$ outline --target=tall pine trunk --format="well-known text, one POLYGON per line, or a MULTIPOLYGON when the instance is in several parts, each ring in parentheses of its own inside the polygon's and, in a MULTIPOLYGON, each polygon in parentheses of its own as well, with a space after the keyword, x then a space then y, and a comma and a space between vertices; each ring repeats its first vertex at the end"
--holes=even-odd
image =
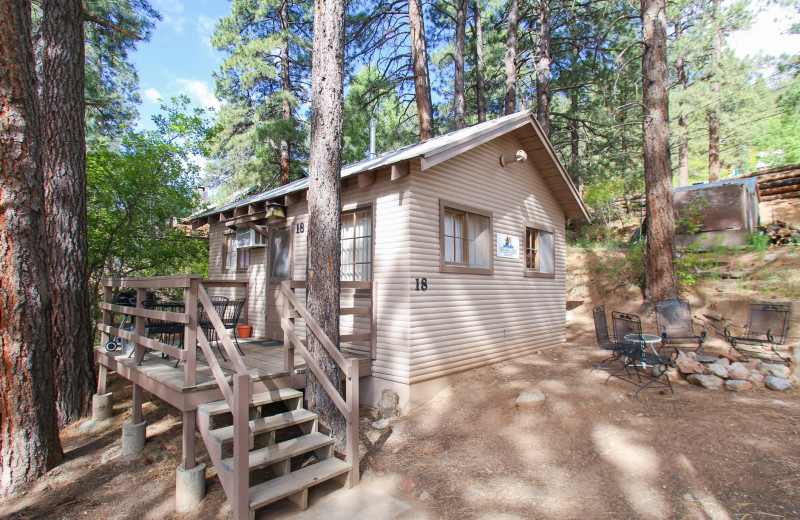
POLYGON ((551 50, 550 0, 540 0, 537 24, 538 56, 536 66, 537 120, 548 138, 550 134, 551 92, 550 84, 552 55, 551 50))
POLYGON ((40 126, 36 75, 31 33, 31 6, 29 1, 0 2, 0 146, 0 288, 0 497, 24 488, 63 458, 58 431, 50 317, 51 303, 46 271, 47 247, 45 228, 43 182, 41 170, 40 126))
POLYGON ((715 182, 719 180, 721 167, 719 154, 720 140, 720 126, 719 117, 720 109, 719 86, 720 78, 721 40, 721 32, 719 16, 719 0, 712 0, 712 12, 711 14, 714 32, 713 36, 712 55, 711 104, 707 113, 708 118, 709 140, 709 182, 715 182))
MULTIPOLYGON (((281 65, 280 75, 281 77, 281 89, 283 93, 282 106, 282 117, 283 121, 289 121, 291 118, 291 107, 289 101, 291 89, 289 65, 289 41, 288 4, 288 0, 286 0, 281 4, 280 15, 280 23, 282 32, 281 65)), ((290 153, 288 140, 284 137, 282 137, 279 144, 280 180, 280 185, 287 185, 290 181, 290 153)))
POLYGON ((465 44, 466 20, 468 4, 468 0, 457 0, 456 7, 456 25, 455 58, 454 97, 454 101, 455 129, 461 129, 466 126, 465 115, 465 44))
MULTIPOLYGON (((682 91, 681 96, 681 102, 679 105, 681 112, 678 118, 679 135, 678 136, 678 159, 679 163, 678 172, 678 182, 679 186, 688 186, 689 182, 688 147, 688 121, 684 111, 686 107, 686 93, 688 86, 688 81, 686 73, 686 65, 683 55, 676 60, 676 69, 678 76, 677 80, 682 91)), ((682 29, 682 21, 679 16, 674 25, 675 29, 675 39, 677 40, 681 37, 682 29)))
POLYGON ((508 10, 508 25, 506 47, 506 51, 504 59, 505 69, 505 114, 509 115, 516 112, 516 91, 517 75, 516 64, 518 29, 518 0, 510 0, 508 10))
POLYGON ((47 235, 50 240, 48 257, 49 277, 52 293, 52 328, 56 367, 59 421, 62 426, 79 418, 86 413, 95 384, 89 309, 87 220, 86 211, 86 157, 84 107, 84 37, 81 0, 46 0, 42 2, 43 14, 40 33, 40 68, 42 167, 43 172, 47 235))
POLYGON ((675 229, 669 143, 667 47, 666 28, 666 0, 642 0, 642 28, 644 47, 642 60, 644 117, 643 126, 643 140, 647 227, 646 274, 645 298, 651 301, 661 299, 676 298, 678 294, 678 283, 673 261, 675 249, 675 229))
POLYGON ((478 122, 481 123, 486 121, 486 102, 485 98, 484 57, 483 32, 480 0, 474 0, 473 5, 474 27, 474 32, 476 43, 476 95, 478 122))
POLYGON ((409 22, 411 41, 411 49, 413 73, 420 131, 420 140, 423 141, 434 137, 433 111, 428 66, 427 45, 424 28, 424 20, 421 0, 409 0, 408 4, 409 10, 409 22))
MULTIPOLYGON (((340 186, 342 139, 344 56, 344 22, 345 0, 315 0, 311 100, 311 129, 309 162, 307 287, 306 294, 309 314, 318 322, 329 339, 339 348, 341 217, 340 212, 341 193, 340 186)), ((306 393, 309 407, 320 415, 321 422, 330 429, 332 436, 340 441, 345 437, 346 421, 314 375, 308 374, 306 393)), ((341 388, 340 369, 317 339, 309 333, 308 349, 335 388, 341 388)))

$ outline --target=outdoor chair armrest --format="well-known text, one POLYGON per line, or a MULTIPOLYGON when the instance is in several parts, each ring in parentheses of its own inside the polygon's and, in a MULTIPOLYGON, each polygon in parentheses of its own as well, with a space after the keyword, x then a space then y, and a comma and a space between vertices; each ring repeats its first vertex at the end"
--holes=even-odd
POLYGON ((733 324, 727 324, 724 329, 724 335, 726 340, 729 341, 734 337, 730 329, 733 328, 741 329, 742 331, 746 330, 746 327, 733 324))
POLYGON ((700 335, 698 337, 701 339, 703 339, 707 337, 707 330, 705 326, 701 324, 702 331, 700 335))

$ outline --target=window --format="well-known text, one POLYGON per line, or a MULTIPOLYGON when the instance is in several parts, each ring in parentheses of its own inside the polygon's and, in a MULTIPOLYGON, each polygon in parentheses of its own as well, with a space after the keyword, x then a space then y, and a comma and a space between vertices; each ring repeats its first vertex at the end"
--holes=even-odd
POLYGON ((372 210, 368 209, 360 209, 342 214, 341 231, 341 281, 372 281, 372 210))
POLYGON ((233 233, 226 233, 224 236, 223 248, 224 264, 224 270, 245 270, 249 269, 250 259, 250 253, 249 249, 237 249, 237 236, 235 232, 233 233))
POLYGON ((440 219, 441 253, 440 271, 479 274, 492 274, 491 221, 491 214, 458 205, 440 202, 440 219))
POLYGON ((524 274, 527 276, 550 277, 554 277, 554 233, 550 230, 545 230, 535 227, 525 226, 525 265, 524 274))
POLYGON ((270 283, 277 283, 290 278, 290 271, 291 263, 290 259, 291 231, 291 226, 272 230, 270 236, 269 254, 270 266, 270 283))

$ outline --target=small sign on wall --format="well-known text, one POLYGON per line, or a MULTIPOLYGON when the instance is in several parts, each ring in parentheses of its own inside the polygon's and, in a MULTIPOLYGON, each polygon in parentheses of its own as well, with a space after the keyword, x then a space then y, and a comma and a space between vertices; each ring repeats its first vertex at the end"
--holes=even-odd
POLYGON ((497 233, 496 236, 496 256, 502 258, 519 259, 520 241, 519 237, 505 234, 497 233))

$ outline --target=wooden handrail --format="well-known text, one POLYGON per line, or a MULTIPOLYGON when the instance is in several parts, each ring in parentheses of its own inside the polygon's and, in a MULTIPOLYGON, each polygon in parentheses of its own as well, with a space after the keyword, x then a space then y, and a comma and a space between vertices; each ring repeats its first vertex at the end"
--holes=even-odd
POLYGON ((142 316, 146 318, 155 319, 185 324, 189 324, 189 316, 184 312, 163 311, 111 304, 101 302, 99 307, 103 310, 108 310, 117 313, 124 314, 130 316, 142 316))
POLYGON ((198 296, 218 336, 222 341, 223 346, 228 354, 234 367, 235 371, 239 374, 248 374, 248 370, 235 347, 219 315, 214 310, 213 304, 202 284, 199 285, 198 296))

